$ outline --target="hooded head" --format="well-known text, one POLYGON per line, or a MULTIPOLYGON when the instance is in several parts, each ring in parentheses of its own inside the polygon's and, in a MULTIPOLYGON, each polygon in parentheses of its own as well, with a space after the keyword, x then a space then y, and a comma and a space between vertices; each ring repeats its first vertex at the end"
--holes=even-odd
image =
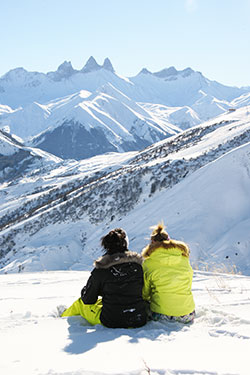
POLYGON ((122 253, 123 252, 128 251, 128 247, 129 243, 128 242, 128 238, 126 233, 123 229, 119 228, 114 228, 116 229, 111 230, 108 234, 103 237, 102 236, 101 243, 102 246, 105 250, 106 254, 122 253))

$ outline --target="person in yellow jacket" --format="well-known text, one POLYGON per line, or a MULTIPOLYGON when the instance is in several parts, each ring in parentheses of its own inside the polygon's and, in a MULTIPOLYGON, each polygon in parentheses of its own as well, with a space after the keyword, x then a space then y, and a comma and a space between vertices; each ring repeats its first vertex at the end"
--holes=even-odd
POLYGON ((192 285, 193 271, 189 261, 189 247, 183 242, 170 239, 169 235, 164 229, 164 224, 158 224, 154 229, 151 235, 151 242, 141 251, 144 258, 143 266, 144 276, 143 299, 149 302, 151 311, 150 318, 154 320, 159 320, 176 321, 184 323, 189 323, 193 321, 195 316, 195 305, 191 289, 192 285))

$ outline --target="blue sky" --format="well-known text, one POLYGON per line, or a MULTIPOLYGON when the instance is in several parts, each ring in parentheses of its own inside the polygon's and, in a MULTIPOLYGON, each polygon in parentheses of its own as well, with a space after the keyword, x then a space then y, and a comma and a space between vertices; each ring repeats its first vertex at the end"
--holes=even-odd
POLYGON ((75 69, 81 69, 92 54, 100 65, 106 57, 109 57, 117 73, 127 77, 136 75, 144 67, 154 72, 173 65, 178 69, 190 68, 200 71, 208 78, 228 85, 243 86, 250 86, 250 0, 83 0, 9 0, 0 2, 0 77, 11 69, 21 66, 30 71, 46 72, 55 70, 65 60, 70 61, 75 69))

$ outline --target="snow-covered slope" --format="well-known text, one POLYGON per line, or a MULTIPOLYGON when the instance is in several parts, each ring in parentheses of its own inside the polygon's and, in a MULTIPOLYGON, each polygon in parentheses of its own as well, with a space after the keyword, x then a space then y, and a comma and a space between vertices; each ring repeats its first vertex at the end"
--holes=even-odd
POLYGON ((52 114, 45 120, 44 127, 46 130, 34 137, 29 143, 32 146, 38 147, 65 159, 82 159, 107 152, 123 152, 141 149, 172 134, 179 133, 181 130, 164 119, 160 120, 152 115, 140 106, 118 91, 114 87, 110 87, 108 91, 113 95, 105 93, 96 93, 86 98, 81 92, 68 98, 68 97, 53 103, 47 106, 47 111, 52 114))
POLYGON ((170 123, 167 119, 136 103, 109 83, 99 92, 91 93, 85 90, 50 102, 43 105, 35 102, 25 107, 15 110, 11 114, 0 117, 1 124, 9 127, 13 133, 24 139, 29 139, 29 146, 38 147, 65 159, 75 159, 79 160, 88 157, 107 152, 120 152, 138 150, 171 135, 179 133, 181 129, 170 123))
POLYGON ((249 172, 250 158, 250 116, 246 107, 222 116, 150 146, 141 152, 103 155, 79 162, 73 161, 60 163, 54 169, 44 170, 39 174, 27 174, 13 183, 4 183, 1 187, 1 272, 65 269, 85 269, 90 267, 94 257, 100 255, 99 239, 112 227, 122 226, 127 230, 130 238, 131 249, 139 251, 145 246, 150 232, 149 227, 163 219, 172 237, 186 241, 190 244, 192 265, 202 268, 225 267, 229 270, 234 268, 248 275, 250 274, 249 252, 250 242, 248 227, 250 222, 250 200, 249 196, 250 176, 249 172))
MULTIPOLYGON (((232 104, 233 108, 240 108, 246 106, 250 106, 250 93, 245 93, 247 94, 244 94, 232 101, 232 104)), ((249 111, 250 111, 250 110, 248 107, 249 111)))
POLYGON ((13 111, 10 107, 6 105, 1 105, 0 103, 0 116, 4 114, 7 114, 12 112, 13 111))
POLYGON ((37 168, 40 172, 42 168, 46 168, 46 170, 53 167, 57 164, 61 162, 61 160, 55 156, 47 153, 39 149, 25 147, 18 139, 5 132, 0 130, 0 182, 7 181, 14 183, 15 179, 16 179, 29 172, 34 173, 37 168))
POLYGON ((10 275, 0 275, 1 298, 0 303, 0 344, 1 350, 0 373, 6 375, 32 375, 36 374, 51 375, 148 375, 249 375, 250 325, 249 315, 250 303, 250 278, 245 276, 202 272, 194 272, 193 291, 196 306, 196 317, 193 325, 184 325, 177 323, 148 322, 144 327, 133 329, 110 329, 100 325, 90 327, 82 317, 56 318, 56 306, 61 304, 70 305, 78 296, 89 275, 88 271, 53 272, 33 273, 10 275))
POLYGON ((202 73, 193 71, 191 68, 187 68, 188 74, 183 73, 183 71, 176 71, 166 76, 160 74, 163 72, 153 73, 143 70, 137 76, 130 78, 130 79, 138 89, 137 91, 141 94, 144 93, 144 102, 149 102, 163 104, 171 106, 184 106, 186 105, 191 106, 205 94, 218 99, 219 100, 223 100, 230 101, 246 92, 250 89, 225 86, 215 81, 212 81, 203 76, 202 73))

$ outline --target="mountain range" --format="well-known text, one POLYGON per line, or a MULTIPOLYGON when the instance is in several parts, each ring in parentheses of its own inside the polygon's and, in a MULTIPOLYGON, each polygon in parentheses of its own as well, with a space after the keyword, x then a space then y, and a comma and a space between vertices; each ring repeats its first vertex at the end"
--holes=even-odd
POLYGON ((184 130, 202 123, 206 120, 235 109, 249 105, 250 101, 250 87, 239 88, 226 86, 206 78, 200 73, 189 68, 179 71, 172 67, 153 73, 144 68, 136 76, 128 78, 122 77, 116 73, 110 60, 106 58, 101 66, 91 56, 81 70, 74 69, 70 62, 63 62, 55 72, 43 73, 29 72, 22 68, 13 69, 0 78, 0 128, 23 139, 24 145, 32 147, 37 147, 62 159, 72 159, 79 160, 108 152, 118 152, 137 151, 154 143, 180 133, 184 130))

